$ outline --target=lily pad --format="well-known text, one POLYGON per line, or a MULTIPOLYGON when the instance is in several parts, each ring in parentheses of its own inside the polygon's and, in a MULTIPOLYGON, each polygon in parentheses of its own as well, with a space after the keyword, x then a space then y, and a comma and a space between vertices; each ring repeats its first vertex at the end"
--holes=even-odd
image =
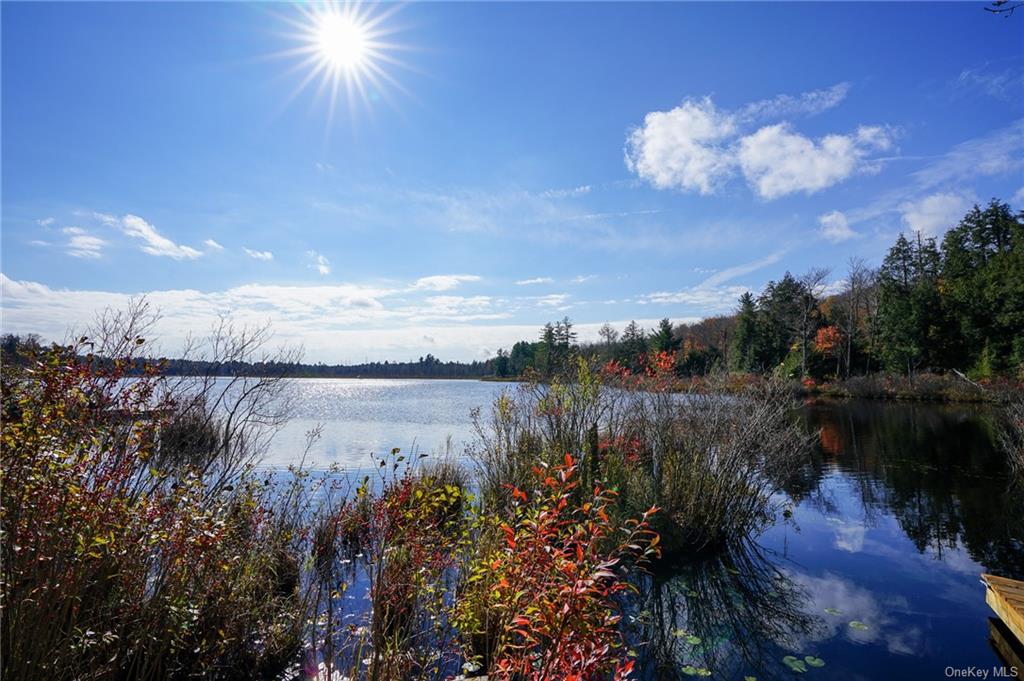
POLYGON ((796 673, 803 673, 807 672, 807 666, 804 661, 792 655, 788 655, 783 658, 783 663, 791 670, 796 673))
POLYGON ((699 645, 702 640, 700 637, 693 635, 687 635, 685 641, 691 645, 699 645))
POLYGON ((689 664, 681 668, 681 671, 685 674, 690 676, 707 677, 712 675, 709 669, 701 668, 689 664))
POLYGON ((809 656, 805 656, 804 660, 809 666, 817 668, 824 667, 825 665, 825 661, 818 657, 807 655, 809 656))
POLYGON ((868 625, 862 622, 854 620, 854 621, 849 622, 849 627, 856 630, 860 631, 864 631, 868 629, 868 625))
POLYGON ((842 615, 841 611, 835 608, 831 607, 824 608, 824 612, 830 615, 837 616, 842 615))

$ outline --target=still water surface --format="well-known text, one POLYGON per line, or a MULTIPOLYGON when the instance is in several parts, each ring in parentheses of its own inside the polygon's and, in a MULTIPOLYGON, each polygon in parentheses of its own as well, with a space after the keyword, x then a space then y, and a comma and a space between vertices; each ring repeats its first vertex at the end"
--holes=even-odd
MULTIPOLYGON (((799 675, 809 679, 943 679, 955 670, 1000 668, 1004 665, 990 644, 990 614, 978 576, 984 571, 1024 579, 1024 502, 1010 490, 1005 460, 994 445, 995 413, 982 407, 849 401, 806 405, 799 418, 822 435, 814 459, 787 486, 775 526, 724 556, 691 564, 678 560, 661 567, 626 612, 635 641, 647 641, 640 660, 645 679, 690 678, 706 669, 717 679, 786 678, 795 675, 782 659, 812 660, 799 675)), ((470 410, 488 405, 507 384, 470 381, 364 380, 309 380, 296 381, 298 413, 275 441, 267 463, 281 465, 294 462, 303 448, 304 432, 319 423, 324 429, 307 462, 322 468, 335 463, 349 470, 372 467, 372 456, 398 448, 433 452, 451 438, 456 453, 473 435, 470 410)))

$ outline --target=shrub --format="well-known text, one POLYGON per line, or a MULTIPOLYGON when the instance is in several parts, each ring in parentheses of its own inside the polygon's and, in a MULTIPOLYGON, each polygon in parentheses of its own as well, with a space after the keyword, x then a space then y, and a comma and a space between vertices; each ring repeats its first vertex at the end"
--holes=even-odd
POLYGON ((622 651, 615 595, 633 588, 626 578, 627 568, 658 554, 658 537, 647 522, 657 509, 651 508, 638 519, 626 520, 619 529, 609 513, 615 502, 615 493, 600 486, 584 492, 587 499, 582 505, 574 503, 579 487, 577 463, 567 454, 563 465, 534 470, 540 487, 528 493, 512 487, 511 513, 507 522, 492 516, 500 540, 479 553, 466 575, 461 597, 455 606, 453 616, 472 652, 487 665, 488 678, 525 680, 623 678, 634 666, 622 651))
POLYGON ((2 383, 4 467, 0 479, 4 614, 2 632, 4 678, 149 678, 215 674, 222 678, 270 677, 281 671, 298 651, 306 608, 299 587, 298 519, 293 510, 280 507, 281 492, 244 474, 228 484, 214 484, 188 467, 161 470, 157 444, 170 405, 154 372, 126 382, 130 356, 100 363, 74 349, 55 348, 21 373, 5 373, 2 383))

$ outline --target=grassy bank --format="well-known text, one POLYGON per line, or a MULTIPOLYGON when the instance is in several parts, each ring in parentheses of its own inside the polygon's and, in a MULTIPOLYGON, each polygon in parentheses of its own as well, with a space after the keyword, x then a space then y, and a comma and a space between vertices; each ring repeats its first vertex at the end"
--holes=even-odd
MULTIPOLYGON (((780 379, 745 373, 723 373, 693 377, 679 377, 674 380, 672 390, 683 392, 741 394, 752 389, 769 384, 783 387, 793 398, 826 397, 836 399, 862 399, 1008 404, 1024 391, 1024 384, 1017 380, 1006 378, 976 381, 954 374, 921 373, 913 377, 876 374, 837 380, 780 379)), ((533 375, 514 377, 488 377, 480 380, 526 383, 542 380, 533 375)))

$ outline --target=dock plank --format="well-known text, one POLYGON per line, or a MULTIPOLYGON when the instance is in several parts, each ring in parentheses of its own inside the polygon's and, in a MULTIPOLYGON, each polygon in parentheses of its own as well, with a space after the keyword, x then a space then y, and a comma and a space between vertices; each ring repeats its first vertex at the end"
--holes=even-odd
POLYGON ((989 625, 990 643, 1006 667, 1014 667, 1020 670, 1024 670, 1024 644, 1016 640, 1004 623, 997 618, 989 618, 989 625))
POLYGON ((986 587, 986 602, 1020 643, 1024 645, 1024 582, 987 574, 983 574, 981 578, 986 587))

